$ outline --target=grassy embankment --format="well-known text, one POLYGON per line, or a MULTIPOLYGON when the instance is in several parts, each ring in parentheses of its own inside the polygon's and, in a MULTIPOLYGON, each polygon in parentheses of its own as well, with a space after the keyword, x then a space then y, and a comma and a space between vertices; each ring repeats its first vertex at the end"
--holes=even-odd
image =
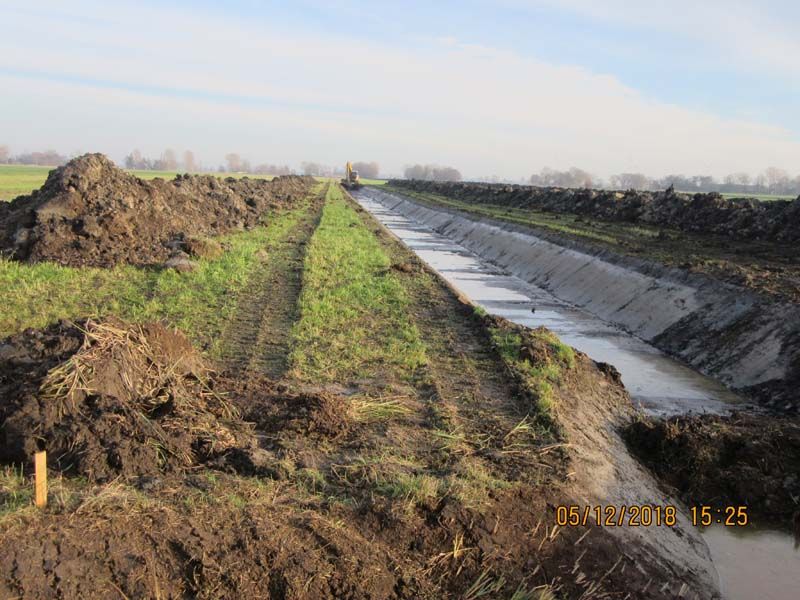
MULTIPOLYGON (((0 165, 0 201, 12 199, 20 195, 28 194, 42 186, 46 180, 49 173, 54 167, 18 165, 0 165)), ((125 170, 129 173, 146 180, 161 178, 169 180, 184 172, 180 171, 125 170)), ((234 177, 238 178, 245 177, 272 179, 272 175, 247 175, 240 173, 230 173, 208 172, 202 173, 219 177, 234 177)))
POLYGON ((0 258, 0 303, 4 308, 0 320, 0 337, 10 335, 28 327, 41 327, 63 318, 72 319, 113 315, 135 321, 163 319, 180 328, 214 357, 219 351, 220 333, 234 310, 237 296, 247 283, 249 274, 258 263, 257 251, 271 249, 284 241, 305 210, 305 205, 269 216, 266 225, 245 232, 232 234, 218 238, 225 249, 220 257, 213 259, 199 259, 197 269, 189 274, 155 268, 141 268, 125 265, 110 269, 62 267, 51 263, 26 264, 0 258))

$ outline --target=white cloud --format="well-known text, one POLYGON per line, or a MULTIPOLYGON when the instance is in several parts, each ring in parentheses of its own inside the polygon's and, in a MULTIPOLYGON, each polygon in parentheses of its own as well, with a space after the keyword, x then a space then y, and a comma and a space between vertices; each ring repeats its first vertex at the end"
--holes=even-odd
POLYGON ((800 74, 800 39, 797 35, 797 25, 800 18, 800 5, 791 0, 658 0, 607 0, 600 2, 593 0, 501 0, 504 4, 519 7, 547 6, 562 11, 568 11, 600 21, 654 31, 668 32, 680 39, 691 40, 697 55, 713 52, 718 60, 733 70, 767 71, 779 76, 795 78, 800 74))
POLYGON ((420 161, 452 164, 470 175, 521 176, 547 165, 560 168, 576 165, 602 174, 635 169, 650 173, 755 171, 771 164, 795 170, 800 160, 800 142, 787 130, 755 121, 735 120, 650 99, 611 77, 573 66, 555 65, 511 52, 446 38, 401 47, 361 40, 335 33, 321 34, 286 26, 161 10, 156 19, 135 5, 95 6, 83 3, 81 13, 102 15, 102 21, 76 24, 60 16, 20 19, 0 40, 0 72, 27 71, 58 75, 58 80, 6 74, 0 99, 0 135, 14 147, 52 146, 103 150, 119 156, 136 146, 155 154, 164 146, 191 147, 208 160, 219 161, 226 151, 236 150, 256 160, 297 163, 308 159, 336 164, 350 158, 380 161, 388 171, 399 172, 406 163, 420 161))

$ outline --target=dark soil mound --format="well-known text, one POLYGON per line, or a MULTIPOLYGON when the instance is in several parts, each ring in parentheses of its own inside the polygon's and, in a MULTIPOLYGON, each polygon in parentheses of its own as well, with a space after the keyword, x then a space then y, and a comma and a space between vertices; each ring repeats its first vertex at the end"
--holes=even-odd
POLYGON ((51 172, 44 186, 30 195, 19 197, 10 203, 0 203, 0 252, 25 261, 53 261, 64 265, 109 267, 119 263, 152 264, 164 262, 173 249, 189 237, 214 235, 232 230, 252 227, 258 224, 267 209, 298 202, 307 194, 314 181, 311 177, 283 176, 273 180, 228 178, 224 180, 211 176, 182 175, 169 182, 159 179, 144 181, 117 168, 111 161, 101 154, 86 154, 51 172))
POLYGON ((743 239, 753 239, 787 242, 800 240, 800 198, 794 201, 761 201, 754 199, 726 199, 718 193, 685 194, 672 191, 656 192, 630 190, 625 192, 605 190, 555 188, 499 184, 438 182, 413 180, 391 180, 391 185, 423 192, 431 192, 475 204, 481 203, 559 213, 571 213, 612 221, 635 222, 690 232, 713 233, 743 239))
POLYGON ((93 481, 105 481, 117 475, 140 476, 184 469, 221 456, 234 449, 250 448, 253 444, 252 430, 241 420, 231 402, 211 387, 210 373, 185 336, 160 324, 130 325, 115 320, 99 323, 88 321, 77 325, 64 322, 40 331, 27 330, 0 343, 0 461, 26 464, 37 449, 47 449, 52 468, 82 475, 93 481))
POLYGON ((276 384, 265 377, 250 376, 242 379, 227 378, 220 380, 220 384, 230 391, 231 398, 241 413, 244 420, 253 423, 258 431, 271 436, 282 433, 293 436, 299 435, 315 438, 337 438, 346 434, 351 430, 354 423, 351 413, 351 405, 347 398, 323 391, 311 390, 291 390, 282 384, 276 384))
POLYGON ((790 528, 792 515, 800 509, 800 423, 795 419, 770 417, 759 415, 738 414, 726 417, 709 415, 684 417, 662 421, 640 420, 634 422, 622 432, 630 447, 661 479, 679 491, 688 504, 716 507, 747 505, 753 516, 790 528))

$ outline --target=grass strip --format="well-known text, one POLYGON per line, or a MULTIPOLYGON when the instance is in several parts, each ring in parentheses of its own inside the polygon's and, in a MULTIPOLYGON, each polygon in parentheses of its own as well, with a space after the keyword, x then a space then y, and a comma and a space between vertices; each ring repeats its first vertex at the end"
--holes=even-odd
POLYGON ((400 278, 390 269, 391 261, 375 236, 363 223, 354 209, 347 204, 339 186, 333 185, 329 188, 320 224, 312 238, 305 258, 303 288, 300 298, 300 318, 293 330, 293 348, 290 358, 292 374, 300 379, 320 383, 363 377, 382 369, 389 370, 402 379, 407 379, 417 367, 426 363, 425 349, 417 329, 409 315, 411 302, 400 278))
POLYGON ((4 306, 0 319, 0 336, 10 335, 29 327, 42 327, 59 319, 96 318, 111 314, 135 322, 162 319, 179 328, 212 356, 218 355, 222 329, 235 310, 237 296, 244 288, 252 271, 259 263, 258 250, 269 251, 286 237, 308 208, 304 206, 273 215, 265 226, 216 238, 226 248, 220 257, 213 259, 199 259, 197 270, 185 273, 157 268, 141 268, 125 265, 109 269, 64 267, 51 263, 28 264, 0 258, 0 305, 4 306))

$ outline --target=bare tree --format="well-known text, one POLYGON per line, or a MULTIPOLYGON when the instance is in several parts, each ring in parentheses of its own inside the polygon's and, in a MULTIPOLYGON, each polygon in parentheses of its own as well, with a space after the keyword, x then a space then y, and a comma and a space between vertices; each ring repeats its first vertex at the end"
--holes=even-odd
POLYGON ((47 166, 59 166, 65 164, 68 160, 66 156, 60 155, 57 151, 50 149, 40 152, 34 152, 17 155, 13 158, 13 162, 20 164, 47 166))
POLYGON ((240 155, 237 153, 230 153, 226 154, 225 158, 227 166, 229 172, 240 172, 242 164, 240 155))
POLYGON ((198 169, 195 157, 193 152, 189 150, 186 150, 183 155, 183 164, 185 172, 196 172, 198 169))
POLYGON ((417 164, 405 168, 404 173, 406 179, 430 180, 435 181, 462 181, 461 173, 456 169, 452 167, 442 167, 434 165, 425 165, 417 164))
POLYGON ((306 161, 301 163, 301 169, 304 175, 320 176, 325 174, 326 168, 319 164, 314 162, 306 161))
POLYGON ((178 166, 176 154, 174 150, 168 148, 163 152, 159 161, 159 170, 173 171, 177 170, 177 166, 178 166))
POLYGON ((373 179, 379 177, 380 168, 378 162, 353 162, 353 168, 358 172, 361 177, 373 179))
POLYGON ((751 184, 751 180, 750 176, 746 173, 742 172, 738 172, 726 176, 723 181, 725 184, 733 186, 748 186, 751 184))
POLYGON ((625 189, 644 190, 653 187, 652 182, 648 177, 640 173, 623 173, 621 174, 611 176, 609 182, 611 187, 617 189, 625 189))
POLYGON ((10 148, 6 145, 0 145, 0 164, 4 164, 9 162, 10 158, 10 148))
POLYGON ((765 177, 767 187, 770 193, 780 193, 787 190, 790 182, 789 174, 785 170, 774 167, 769 167, 764 172, 764 179, 765 177))

